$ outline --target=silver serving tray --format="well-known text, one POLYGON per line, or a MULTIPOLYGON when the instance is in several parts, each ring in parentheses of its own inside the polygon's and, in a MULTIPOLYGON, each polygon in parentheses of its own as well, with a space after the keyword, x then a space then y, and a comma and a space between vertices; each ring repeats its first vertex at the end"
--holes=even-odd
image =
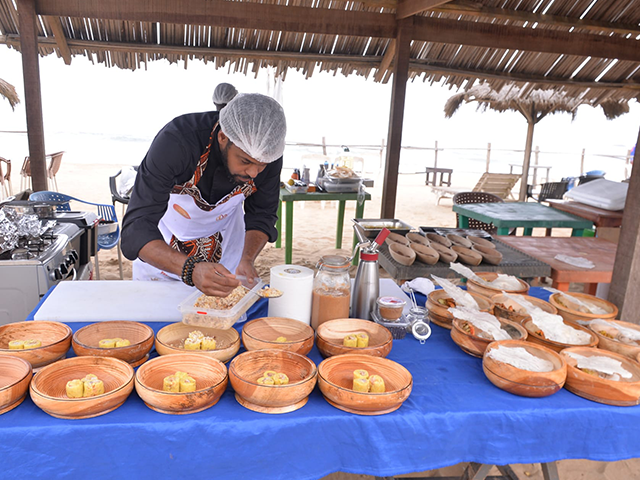
POLYGON ((412 226, 398 219, 351 219, 354 223, 359 225, 364 231, 367 238, 375 238, 383 228, 388 228, 391 232, 403 235, 405 235, 410 232, 413 228, 412 226))

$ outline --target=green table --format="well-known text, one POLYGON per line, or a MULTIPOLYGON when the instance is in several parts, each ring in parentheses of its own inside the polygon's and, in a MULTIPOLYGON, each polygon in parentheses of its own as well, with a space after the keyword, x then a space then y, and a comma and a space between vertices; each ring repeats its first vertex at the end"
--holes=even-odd
POLYGON ((519 202, 507 202, 503 203, 485 203, 454 205, 452 210, 459 214, 459 228, 469 228, 469 217, 487 223, 492 223, 498 228, 497 235, 508 235, 511 228, 524 227, 524 236, 531 236, 533 228, 572 228, 572 236, 583 236, 583 229, 590 229, 594 224, 590 221, 537 203, 519 202))
MULTIPOLYGON (((286 202, 286 224, 285 231, 286 235, 285 244, 285 264, 292 264, 293 219, 294 201, 339 201, 337 224, 336 241, 336 248, 340 249, 342 245, 343 228, 345 207, 346 201, 357 201, 358 193, 322 193, 318 192, 308 193, 292 193, 284 188, 280 190, 280 202, 278 210, 278 220, 276 226, 278 233, 278 238, 276 242, 276 248, 281 248, 282 226, 281 222, 282 214, 282 204, 286 202)), ((364 210, 364 201, 361 205, 356 202, 356 218, 363 218, 364 210)), ((365 192, 365 201, 371 199, 371 195, 365 192)), ((356 239, 354 235, 354 246, 356 239)))

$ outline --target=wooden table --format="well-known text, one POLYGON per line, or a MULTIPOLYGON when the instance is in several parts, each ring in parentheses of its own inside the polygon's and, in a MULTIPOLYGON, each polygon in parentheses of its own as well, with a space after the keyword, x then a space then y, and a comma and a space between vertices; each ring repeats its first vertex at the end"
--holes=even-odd
POLYGON ((451 187, 451 177, 454 169, 444 168, 426 167, 426 174, 425 185, 441 186, 445 185, 451 187), (437 181, 438 173, 440 177, 439 182, 437 181), (430 179, 431 174, 433 174, 433 178, 430 179), (445 175, 447 175, 447 179, 445 181, 445 175))
POLYGON ((459 214, 459 228, 468 228, 468 219, 473 218, 486 223, 492 223, 498 228, 497 235, 508 235, 511 228, 524 227, 524 236, 531 236, 533 228, 572 228, 572 236, 581 237, 584 229, 588 229, 594 226, 592 222, 558 210, 537 203, 521 202, 485 203, 453 205, 453 211, 459 214))
MULTIPOLYGON (((294 202, 299 201, 339 201, 336 235, 336 248, 340 249, 342 245, 343 228, 345 207, 346 201, 357 201, 358 193, 323 193, 319 192, 307 193, 292 193, 284 189, 280 189, 280 202, 278 210, 278 220, 276 226, 279 234, 276 243, 276 248, 281 248, 282 226, 281 222, 282 214, 282 204, 286 202, 285 251, 285 264, 292 264, 293 219, 294 202)), ((355 218, 363 218, 365 202, 371 199, 371 195, 365 192, 365 200, 362 204, 356 203, 356 209, 355 218)), ((354 245, 357 240, 354 234, 354 245)))
POLYGON ((526 237, 504 236, 499 240, 537 259, 550 265, 553 287, 563 291, 568 291, 570 283, 585 283, 585 293, 595 294, 598 283, 610 283, 611 281, 617 246, 616 244, 599 238, 589 237, 526 237), (584 269, 560 261, 553 258, 560 253, 570 256, 587 258, 596 265, 593 269, 584 269))
POLYGON ((616 228, 622 226, 623 210, 615 211, 610 211, 573 201, 555 200, 546 200, 552 208, 575 215, 593 222, 596 228, 616 228))

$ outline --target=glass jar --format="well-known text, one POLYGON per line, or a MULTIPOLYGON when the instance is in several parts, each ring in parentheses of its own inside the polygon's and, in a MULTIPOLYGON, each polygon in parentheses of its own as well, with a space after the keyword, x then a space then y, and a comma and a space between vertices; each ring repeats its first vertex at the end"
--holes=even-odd
POLYGON ((320 258, 317 267, 317 272, 314 280, 312 298, 312 307, 311 324, 312 328, 317 329, 319 325, 329 320, 349 317, 351 283, 349 274, 350 260, 347 256, 327 255, 320 258))
POLYGON ((417 322, 422 322, 428 324, 430 323, 429 317, 427 315, 427 310, 423 307, 417 306, 411 308, 409 314, 406 314, 411 326, 412 325, 417 322))

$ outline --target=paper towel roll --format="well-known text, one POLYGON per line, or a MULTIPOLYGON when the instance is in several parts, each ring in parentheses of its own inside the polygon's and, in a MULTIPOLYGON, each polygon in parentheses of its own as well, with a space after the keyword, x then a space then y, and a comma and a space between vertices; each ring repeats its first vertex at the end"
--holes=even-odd
POLYGON ((306 324, 310 324, 311 316, 312 292, 313 287, 314 271, 305 267, 294 265, 279 265, 271 268, 270 273, 270 286, 283 292, 282 297, 269 299, 268 315, 274 317, 280 317, 296 319, 306 324))

